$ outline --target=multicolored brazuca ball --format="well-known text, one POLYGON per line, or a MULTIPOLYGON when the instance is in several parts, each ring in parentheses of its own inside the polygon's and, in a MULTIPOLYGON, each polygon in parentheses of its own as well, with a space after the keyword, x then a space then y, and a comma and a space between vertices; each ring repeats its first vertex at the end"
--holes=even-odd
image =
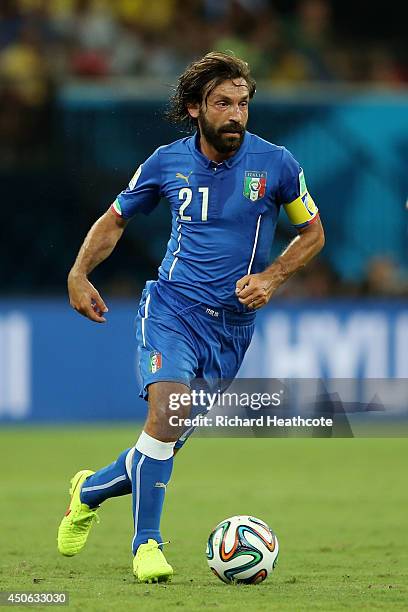
POLYGON ((213 573, 226 583, 234 583, 257 584, 266 579, 276 566, 279 550, 279 546, 277 537, 265 522, 252 516, 244 515, 237 515, 224 520, 217 525, 209 536, 206 553, 209 566, 213 573))

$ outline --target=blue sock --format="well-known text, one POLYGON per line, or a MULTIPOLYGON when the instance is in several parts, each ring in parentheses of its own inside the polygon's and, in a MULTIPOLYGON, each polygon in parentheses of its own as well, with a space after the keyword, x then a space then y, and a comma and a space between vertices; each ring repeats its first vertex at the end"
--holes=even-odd
POLYGON ((133 513, 135 530, 132 542, 132 550, 134 555, 140 544, 145 543, 151 538, 161 544, 160 522, 166 489, 172 472, 174 443, 160 442, 143 431, 137 443, 133 459, 131 474, 132 488, 133 513))
POLYGON ((91 508, 95 508, 108 498, 113 497, 120 496, 131 493, 132 489, 132 485, 129 475, 131 467, 131 454, 134 448, 128 448, 119 455, 118 459, 111 464, 99 470, 85 480, 82 487, 80 496, 81 502, 87 504, 91 508), (126 466, 126 459, 128 456, 128 466, 126 466))

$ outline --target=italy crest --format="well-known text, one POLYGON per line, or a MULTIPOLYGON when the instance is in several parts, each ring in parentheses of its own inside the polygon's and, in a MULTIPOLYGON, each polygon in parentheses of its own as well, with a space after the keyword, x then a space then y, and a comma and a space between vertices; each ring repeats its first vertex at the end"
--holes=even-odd
POLYGON ((244 178, 244 184, 243 195, 247 198, 254 202, 264 197, 266 190, 267 172, 247 171, 246 170, 244 178))
POLYGON ((155 373, 162 367, 162 357, 161 353, 155 350, 150 353, 150 372, 154 374, 155 373))

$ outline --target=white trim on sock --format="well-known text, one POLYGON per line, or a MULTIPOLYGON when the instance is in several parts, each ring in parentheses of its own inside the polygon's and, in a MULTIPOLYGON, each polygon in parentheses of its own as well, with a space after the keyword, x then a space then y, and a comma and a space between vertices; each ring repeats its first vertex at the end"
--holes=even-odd
POLYGON ((126 475, 121 475, 108 482, 104 484, 88 487, 83 487, 81 488, 81 492, 85 492, 99 490, 107 488, 116 484, 121 481, 125 480, 126 479, 126 475))
POLYGON ((178 442, 185 442, 194 430, 195 428, 195 426, 193 426, 188 429, 179 437, 178 442))
POLYGON ((140 500, 140 471, 143 463, 146 457, 142 455, 137 465, 136 470, 135 478, 136 482, 135 486, 136 488, 135 514, 134 521, 134 537, 132 543, 132 548, 133 550, 134 543, 137 535, 140 500))
POLYGON ((125 466, 128 477, 130 481, 132 480, 131 475, 132 463, 135 450, 135 446, 128 451, 128 452, 125 459, 125 466))
POLYGON ((152 437, 144 431, 142 431, 135 447, 139 452, 148 457, 158 460, 167 460, 173 456, 174 450, 175 442, 163 442, 152 437))

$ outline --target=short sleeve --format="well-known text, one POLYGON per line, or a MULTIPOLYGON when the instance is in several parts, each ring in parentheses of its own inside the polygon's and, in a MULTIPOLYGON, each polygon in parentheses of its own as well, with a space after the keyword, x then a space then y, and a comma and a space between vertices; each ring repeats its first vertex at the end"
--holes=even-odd
POLYGON ((116 215, 125 219, 129 219, 139 212, 147 215, 151 213, 160 201, 161 195, 161 183, 160 162, 158 150, 156 150, 145 162, 138 167, 127 188, 122 191, 117 197, 111 208, 116 215))
POLYGON ((299 164, 288 150, 283 148, 278 197, 278 203, 282 205, 291 223, 298 228, 304 227, 312 223, 318 216, 318 209, 309 193, 307 189, 303 170, 299 164))

